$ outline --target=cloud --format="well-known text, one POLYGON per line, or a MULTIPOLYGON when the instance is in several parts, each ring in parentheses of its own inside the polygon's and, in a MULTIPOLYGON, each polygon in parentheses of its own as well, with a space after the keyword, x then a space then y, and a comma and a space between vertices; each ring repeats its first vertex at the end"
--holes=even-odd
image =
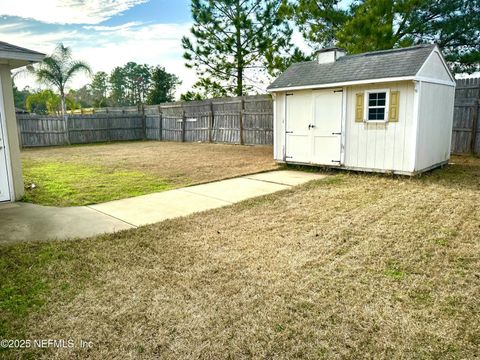
POLYGON ((149 64, 153 66, 158 65, 164 66, 168 72, 176 74, 183 82, 178 91, 178 95, 190 89, 197 79, 195 72, 186 68, 182 57, 183 51, 181 44, 181 39, 190 29, 191 24, 152 24, 137 28, 133 27, 126 27, 113 32, 109 29, 102 29, 97 34, 98 41, 95 46, 84 46, 75 50, 74 54, 80 58, 89 61, 94 70, 110 72, 114 67, 123 65, 130 61, 149 64))
MULTIPOLYGON (((4 41, 50 54, 59 41, 72 48, 74 58, 84 60, 91 66, 93 71, 104 71, 108 73, 117 66, 122 66, 130 61, 149 64, 153 66, 160 65, 165 67, 167 71, 175 74, 181 79, 183 83, 177 92, 177 96, 189 90, 197 79, 195 71, 186 68, 182 57, 183 51, 181 44, 181 37, 189 33, 191 23, 179 24, 150 24, 144 25, 131 22, 118 26, 67 26, 55 31, 45 31, 41 33, 30 28, 14 31, 0 30, 0 37, 4 41)), ((86 76, 78 75, 71 84, 71 88, 78 88, 91 81, 86 76)), ((16 81, 20 89, 27 85, 32 86, 33 78, 26 78, 16 81)))
POLYGON ((58 24, 98 24, 135 6, 150 1, 148 0, 0 0, 0 15, 13 16, 38 20, 45 23, 58 24))
POLYGON ((82 28, 89 30, 93 30, 103 32, 114 32, 118 31, 127 30, 141 26, 144 23, 140 22, 130 22, 116 26, 107 26, 91 25, 85 26, 82 28))

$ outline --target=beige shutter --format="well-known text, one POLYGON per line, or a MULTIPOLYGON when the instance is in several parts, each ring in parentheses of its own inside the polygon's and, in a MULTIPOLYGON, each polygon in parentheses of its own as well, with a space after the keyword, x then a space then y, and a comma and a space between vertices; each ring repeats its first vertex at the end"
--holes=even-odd
POLYGON ((363 122, 364 120, 364 94, 363 92, 361 93, 357 93, 356 96, 356 103, 355 118, 355 122, 363 122))
POLYGON ((389 122, 398 122, 399 120, 399 91, 391 91, 390 94, 389 116, 389 122))

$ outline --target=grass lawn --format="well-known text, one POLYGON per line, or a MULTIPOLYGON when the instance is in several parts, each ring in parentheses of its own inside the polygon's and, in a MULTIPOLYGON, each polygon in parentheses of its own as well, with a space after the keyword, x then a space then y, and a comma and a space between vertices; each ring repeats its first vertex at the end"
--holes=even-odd
POLYGON ((235 205, 112 235, 77 241, 2 246, 0 253, 0 338, 89 340, 93 342, 93 349, 8 350, 0 354, 6 358, 76 358, 249 359, 472 359, 480 354, 480 159, 456 157, 449 167, 418 178, 392 177, 368 174, 342 173, 295 188, 235 205))
POLYGON ((124 142, 120 143, 49 148, 27 149, 22 152, 24 175, 27 190, 24 201, 46 205, 65 206, 84 205, 103 202, 161 191, 179 187, 233 177, 276 168, 271 147, 263 146, 254 147, 212 144, 159 142, 124 142))

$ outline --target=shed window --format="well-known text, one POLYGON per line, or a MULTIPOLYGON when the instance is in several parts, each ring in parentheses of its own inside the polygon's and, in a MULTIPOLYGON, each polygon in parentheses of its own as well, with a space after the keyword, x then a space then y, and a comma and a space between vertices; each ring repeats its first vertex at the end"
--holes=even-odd
POLYGON ((368 92, 367 90, 365 100, 366 104, 365 108, 366 112, 365 117, 366 121, 375 122, 384 122, 387 120, 388 98, 388 90, 373 90, 368 92))

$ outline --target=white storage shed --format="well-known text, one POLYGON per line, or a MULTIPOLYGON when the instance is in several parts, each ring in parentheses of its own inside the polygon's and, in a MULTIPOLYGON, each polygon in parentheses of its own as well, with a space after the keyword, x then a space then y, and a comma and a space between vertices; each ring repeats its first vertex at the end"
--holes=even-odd
POLYGON ((420 45, 413 47, 351 55, 338 48, 325 49, 318 52, 314 61, 293 64, 268 87, 274 99, 274 156, 277 162, 285 163, 340 167, 345 169, 413 175, 449 163, 455 91, 455 81, 437 45, 420 45))

